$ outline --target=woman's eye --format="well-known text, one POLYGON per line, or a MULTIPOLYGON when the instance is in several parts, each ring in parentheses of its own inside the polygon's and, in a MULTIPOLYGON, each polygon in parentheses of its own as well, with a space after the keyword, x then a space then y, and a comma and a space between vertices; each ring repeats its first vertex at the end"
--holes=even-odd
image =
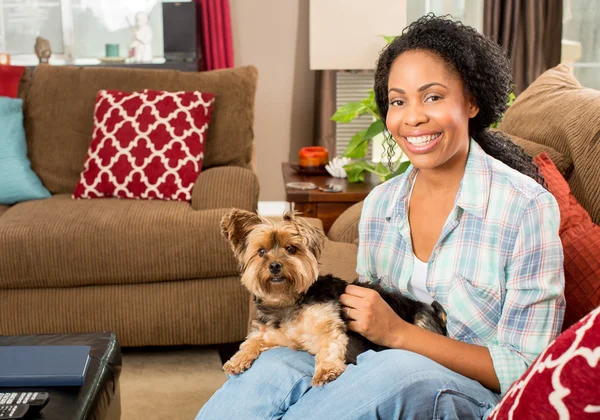
POLYGON ((297 249, 296 248, 296 247, 291 245, 286 247, 286 251, 290 254, 295 254, 297 249))
POLYGON ((390 101, 390 105, 393 106, 400 106, 404 105, 404 101, 397 99, 390 101))
POLYGON ((258 254, 259 257, 263 257, 266 253, 266 250, 264 248, 260 248, 262 249, 259 249, 258 254))
POLYGON ((433 102, 437 101, 441 99, 441 97, 437 95, 432 95, 426 98, 426 102, 433 102))

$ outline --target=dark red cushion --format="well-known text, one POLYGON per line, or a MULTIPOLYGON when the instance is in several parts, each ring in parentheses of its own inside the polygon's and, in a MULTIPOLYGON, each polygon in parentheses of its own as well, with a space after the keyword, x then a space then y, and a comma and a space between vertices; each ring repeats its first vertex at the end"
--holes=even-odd
POLYGON ((143 92, 102 91, 98 92, 94 114, 94 126, 91 143, 80 179, 73 194, 73 198, 92 198, 109 197, 190 201, 194 184, 201 170, 205 141, 212 112, 214 94, 198 92, 164 92, 147 90, 143 92))
POLYGON ((600 418, 600 387, 598 383, 600 374, 600 308, 597 308, 562 334, 544 350, 519 380, 512 385, 490 415, 487 420, 522 419, 542 419, 546 420, 563 419, 591 420, 600 418))
POLYGON ((4 65, 0 65, 0 96, 3 96, 13 98, 17 98, 18 92, 19 83, 25 69, 25 67, 19 66, 4 65))
POLYGON ((563 245, 564 257, 566 309, 563 331, 568 328, 592 310, 600 305, 600 227, 592 222, 591 217, 571 193, 570 187, 546 153, 542 153, 534 159, 546 181, 549 189, 558 202, 561 219, 559 233, 563 245))

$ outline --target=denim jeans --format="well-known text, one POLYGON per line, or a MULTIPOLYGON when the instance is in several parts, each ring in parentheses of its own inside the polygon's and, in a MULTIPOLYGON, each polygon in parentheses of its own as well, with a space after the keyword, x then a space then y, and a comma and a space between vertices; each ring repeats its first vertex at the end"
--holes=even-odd
POLYGON ((311 419, 353 419, 485 419, 500 397, 477 382, 452 371, 421 355, 401 350, 368 351, 359 356, 356 365, 349 365, 341 376, 322 387, 311 387, 311 381, 314 370, 314 356, 307 353, 286 348, 275 348, 262 353, 247 372, 229 378, 200 411, 195 420, 261 419, 311 419))

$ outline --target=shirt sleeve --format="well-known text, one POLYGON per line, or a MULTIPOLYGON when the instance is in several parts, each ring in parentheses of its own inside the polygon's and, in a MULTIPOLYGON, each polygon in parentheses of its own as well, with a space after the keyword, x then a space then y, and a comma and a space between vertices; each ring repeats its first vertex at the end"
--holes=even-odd
POLYGON ((560 332, 565 310, 564 287, 563 254, 561 241, 558 234, 560 218, 557 202, 549 192, 543 192, 531 201, 524 213, 516 239, 514 248, 506 269, 506 293, 498 329, 497 343, 488 347, 499 380, 502 394, 506 392, 512 383, 520 377, 534 360, 560 332))

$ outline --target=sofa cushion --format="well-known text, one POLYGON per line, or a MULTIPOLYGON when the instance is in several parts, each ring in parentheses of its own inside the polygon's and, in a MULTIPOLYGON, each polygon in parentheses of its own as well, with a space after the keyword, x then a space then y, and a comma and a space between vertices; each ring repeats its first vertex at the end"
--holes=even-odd
POLYGON ((129 92, 101 90, 98 94, 94 114, 94 127, 93 136, 81 176, 73 194, 74 198, 91 198, 110 197, 191 201, 192 189, 202 166, 204 146, 212 111, 214 94, 198 92, 171 92, 157 91, 129 92))
POLYGON ((0 218, 10 207, 6 205, 0 205, 0 218))
POLYGON ((219 222, 228 209, 220 209, 196 211, 186 202, 106 199, 86 200, 73 200, 66 195, 56 195, 49 199, 20 203, 11 207, 0 219, 0 253, 2 260, 0 267, 0 288, 66 287, 105 284, 125 284, 177 280, 210 278, 237 275, 237 266, 227 241, 221 236, 219 222))
POLYGON ((563 176, 568 177, 573 169, 573 163, 569 155, 569 154, 560 153, 551 147, 522 138, 517 136, 504 133, 506 135, 516 144, 524 149, 526 153, 533 157, 540 155, 542 153, 546 153, 556 166, 557 168, 563 176))
POLYGON ((598 418, 600 395, 600 388, 597 383, 600 376, 600 364, 598 364, 598 351, 600 347, 600 307, 564 332, 549 345, 537 358, 525 373, 509 389, 490 415, 488 420, 515 419, 586 419, 598 418))
POLYGON ((32 167, 52 193, 72 193, 78 181, 92 136, 94 106, 97 92, 103 89, 130 91, 141 91, 145 89, 172 91, 201 91, 216 94, 212 118, 205 149, 203 168, 227 165, 250 167, 253 144, 253 118, 257 73, 255 67, 244 67, 206 72, 183 72, 163 70, 130 69, 94 67, 82 68, 66 66, 38 66, 33 75, 25 108, 26 128, 32 167))
POLYGON ((50 196, 49 192, 42 184, 37 176, 32 170, 27 154, 27 148, 23 123, 22 100, 17 98, 0 97, 0 204, 12 204, 23 201, 46 198, 50 196))
POLYGON ((548 146, 572 160, 573 169, 567 180, 575 197, 589 213, 594 223, 600 223, 600 179, 597 175, 597 166, 600 159, 600 91, 583 87, 570 72, 566 65, 560 65, 545 72, 517 97, 515 101, 507 111, 499 128, 506 133, 548 146))
POLYGON ((566 310, 563 325, 563 330, 568 328, 592 310, 600 305, 600 226, 593 223, 589 215, 570 192, 569 186, 550 159, 545 153, 534 159, 546 181, 549 190, 555 197, 559 206, 561 220, 560 221, 559 234, 563 245, 564 259, 566 310))

